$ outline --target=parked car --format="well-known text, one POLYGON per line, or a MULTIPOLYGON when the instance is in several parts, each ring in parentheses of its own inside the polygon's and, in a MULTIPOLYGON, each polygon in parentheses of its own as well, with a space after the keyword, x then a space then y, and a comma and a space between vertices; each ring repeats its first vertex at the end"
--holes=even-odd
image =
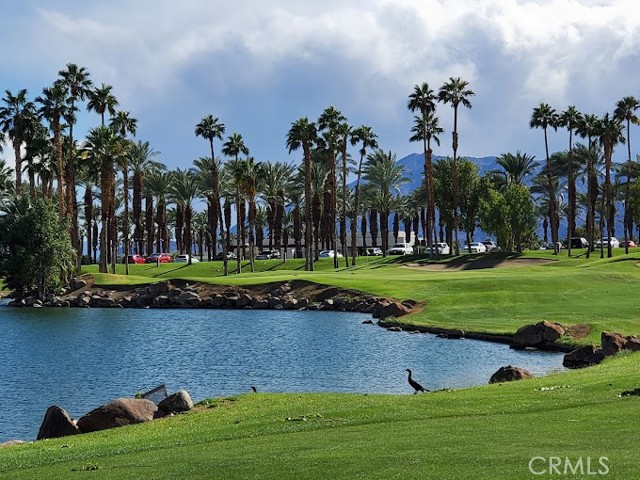
POLYGON ((162 252, 163 253, 153 253, 150 255, 145 259, 145 263, 168 263, 173 261, 173 259, 170 254, 162 252))
MULTIPOLYGON (((175 261, 175 262, 184 263, 188 263, 189 261, 189 254, 180 254, 176 256, 175 261)), ((192 255, 191 256, 191 262, 193 263, 197 263, 199 262, 198 258, 197 258, 192 255)))
POLYGON ((468 245, 465 245, 464 250, 468 252, 469 251, 472 253, 486 253, 487 251, 487 247, 481 242, 473 242, 468 245))
MULTIPOLYGON (((144 264, 145 262, 145 258, 140 255, 136 254, 132 255, 129 255, 127 261, 128 264, 144 264)), ((121 263, 125 263, 124 260, 124 256, 121 263)))
POLYGON ((611 237, 610 241, 608 237, 604 237, 602 240, 598 240, 595 245, 595 248, 600 248, 601 246, 607 248, 609 244, 610 244, 612 248, 618 248, 620 247, 620 243, 617 239, 616 237, 611 237))
POLYGON ((395 243, 391 248, 387 250, 387 255, 398 255, 413 254, 413 247, 408 243, 395 243))
MULTIPOLYGON (((235 253, 231 252, 227 252, 227 259, 230 260, 236 260, 237 257, 236 257, 235 253)), ((224 259, 223 252, 219 252, 215 257, 215 260, 220 260, 220 261, 224 259)))
POLYGON ((540 246, 540 250, 555 250, 555 247, 553 242, 549 242, 545 244, 543 244, 540 246))
POLYGON ((321 258, 333 258, 337 256, 339 258, 343 258, 343 255, 339 252, 336 253, 334 250, 323 250, 319 252, 318 257, 321 258))
POLYGON ((371 256, 381 256, 383 255, 383 251, 380 248, 376 247, 370 247, 366 249, 366 255, 371 256))
POLYGON ((449 255, 450 253, 450 249, 449 245, 445 242, 438 242, 434 244, 432 244, 431 248, 436 254, 441 255, 449 255))
MULTIPOLYGON (((637 244, 632 240, 627 240, 627 246, 630 248, 637 247, 637 244)), ((623 240, 620 244, 620 247, 624 247, 625 246, 625 242, 623 240)))
POLYGON ((487 252, 498 252, 501 250, 498 246, 494 241, 490 240, 485 240, 481 242, 486 248, 487 252))
POLYGON ((587 240, 583 237, 572 237, 570 240, 571 248, 588 248, 589 244, 587 240))
POLYGON ((277 250, 263 250, 254 258, 257 260, 278 259, 280 258, 280 252, 277 250))

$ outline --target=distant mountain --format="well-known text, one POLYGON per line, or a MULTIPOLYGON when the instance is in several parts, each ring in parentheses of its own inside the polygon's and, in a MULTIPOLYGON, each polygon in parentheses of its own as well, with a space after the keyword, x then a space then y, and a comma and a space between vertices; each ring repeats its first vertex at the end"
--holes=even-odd
MULTIPOLYGON (((420 186, 423 180, 424 164, 424 153, 413 153, 397 161, 398 164, 402 165, 405 169, 405 174, 410 181, 401 188, 403 194, 408 194, 412 192, 420 186)), ((498 169, 496 161, 498 157, 492 156, 487 157, 465 157, 475 164, 479 167, 479 175, 484 176, 488 171, 498 169)), ((444 156, 432 156, 433 162, 447 158, 444 156)))

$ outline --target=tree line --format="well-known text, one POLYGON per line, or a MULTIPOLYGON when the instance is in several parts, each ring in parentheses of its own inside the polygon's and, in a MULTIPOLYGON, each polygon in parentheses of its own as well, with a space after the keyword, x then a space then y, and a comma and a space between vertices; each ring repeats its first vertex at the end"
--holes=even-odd
MULTIPOLYGON (((206 140, 205 154, 183 168, 167 169, 149 142, 136 139, 137 119, 121 108, 111 85, 94 83, 87 69, 69 63, 43 92, 30 101, 27 90, 6 91, 0 107, 0 130, 14 151, 15 171, 0 159, 0 200, 4 213, 44 198, 54 202, 75 254, 73 270, 79 272, 82 261, 99 264, 100 272, 114 272, 119 253, 147 255, 155 251, 168 251, 173 240, 179 252, 223 259, 225 275, 229 273, 229 252, 236 250, 234 272, 241 272, 245 258, 253 272, 255 250, 265 244, 280 251, 293 243, 293 256, 305 259, 305 269, 311 270, 320 249, 342 250, 346 267, 357 262, 356 240, 358 227, 366 250, 368 238, 385 252, 390 232, 397 239, 401 225, 408 239, 421 236, 430 255, 435 256, 434 242, 447 241, 459 255, 459 230, 470 244, 478 227, 496 238, 503 247, 517 251, 534 242, 537 219, 542 219, 545 243, 549 229, 552 242, 558 243, 561 216, 566 218, 569 238, 584 230, 592 246, 596 234, 614 236, 616 203, 624 204, 624 240, 633 237, 633 224, 638 223, 637 161, 632 161, 629 132, 640 104, 633 96, 621 99, 611 115, 580 114, 574 106, 560 113, 544 102, 533 109, 529 127, 543 129, 546 157, 541 173, 535 158, 523 152, 500 154, 497 169, 480 178, 477 167, 466 158, 459 158, 459 107, 470 108, 475 93, 462 78, 451 78, 435 91, 426 83, 415 85, 407 99, 407 109, 415 115, 409 141, 423 144, 424 164, 422 187, 407 195, 401 194, 407 175, 393 153, 382 150, 372 126, 351 126, 346 116, 334 106, 326 108, 315 121, 304 116, 292 122, 283 142, 289 152, 301 152, 301 164, 256 161, 240 132, 227 133, 225 124, 214 115, 205 115, 194 127, 194 137, 206 140), (434 161, 432 146, 439 145, 444 130, 437 115, 438 104, 452 107, 451 156, 434 161), (98 123, 81 140, 73 133, 82 107, 99 115, 98 123), (549 130, 567 129, 568 150, 549 154, 549 130), (628 160, 620 165, 612 162, 613 149, 620 143, 628 143, 628 160), (587 194, 579 194, 576 185, 581 179, 587 183, 587 194), (584 228, 576 225, 582 211, 585 215, 584 228), (587 140, 585 145, 574 142, 576 136, 587 140)), ((335 268, 341 259, 334 257, 335 268)))

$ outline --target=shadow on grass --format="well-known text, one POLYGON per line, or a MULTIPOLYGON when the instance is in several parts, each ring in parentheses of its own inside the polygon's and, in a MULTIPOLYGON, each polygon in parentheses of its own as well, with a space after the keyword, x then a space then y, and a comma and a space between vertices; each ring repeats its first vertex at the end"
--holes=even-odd
POLYGON ((160 272, 152 276, 153 278, 157 278, 169 273, 175 272, 185 268, 189 266, 186 262, 185 264, 181 264, 181 265, 175 268, 169 270, 163 271, 165 272, 160 272))
POLYGON ((511 252, 498 252, 494 253, 463 254, 457 257, 447 256, 442 256, 433 260, 422 257, 404 263, 417 263, 421 265, 436 264, 442 265, 442 267, 446 269, 469 270, 494 268, 506 262, 521 259, 524 254, 511 252))

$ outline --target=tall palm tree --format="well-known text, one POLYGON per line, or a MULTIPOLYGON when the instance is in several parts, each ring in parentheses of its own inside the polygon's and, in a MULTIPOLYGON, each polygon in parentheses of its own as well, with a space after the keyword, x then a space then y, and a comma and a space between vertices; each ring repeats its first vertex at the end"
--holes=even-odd
POLYGON ((567 246, 569 256, 571 256, 571 238, 575 235, 576 221, 576 185, 574 172, 573 151, 573 134, 579 123, 582 115, 574 106, 569 106, 559 117, 558 126, 566 128, 569 134, 568 164, 568 186, 569 190, 568 209, 568 230, 567 235, 568 239, 567 246))
POLYGON ((4 105, 0 106, 0 130, 4 133, 8 135, 12 143, 15 157, 15 190, 18 195, 22 192, 22 157, 21 150, 23 143, 29 136, 29 131, 33 129, 33 125, 37 122, 34 103, 27 99, 27 90, 23 89, 14 95, 10 90, 5 90, 5 97, 1 98, 4 105))
POLYGON ((13 195, 14 191, 14 185, 12 177, 13 173, 13 169, 12 169, 7 165, 5 160, 0 158, 0 208, 4 202, 13 195))
POLYGON ((388 248, 388 220, 391 210, 395 204, 395 200, 400 194, 400 187, 409 180, 404 176, 404 167, 396 163, 396 155, 391 152, 385 153, 381 150, 376 150, 368 156, 364 171, 364 178, 367 182, 367 188, 369 191, 371 206, 380 212, 381 216, 382 242, 383 255, 385 255, 388 248))
POLYGON ((101 117, 101 125, 105 127, 105 112, 112 116, 115 114, 118 103, 117 99, 111 92, 113 87, 103 83, 100 87, 96 87, 92 90, 89 91, 88 96, 87 110, 97 112, 101 117))
POLYGON ((597 116, 592 114, 584 114, 577 124, 576 132, 580 137, 588 139, 588 145, 580 157, 584 160, 580 162, 586 165, 587 175, 587 196, 589 200, 589 205, 587 211, 587 238, 589 245, 586 256, 588 259, 594 248, 595 216, 598 188, 598 183, 595 166, 598 155, 596 151, 596 145, 594 140, 597 136, 597 131, 599 120, 597 116))
MULTIPOLYGON (((217 118, 209 114, 202 118, 195 128, 195 133, 196 137, 201 137, 209 141, 210 151, 212 161, 210 165, 211 169, 212 184, 213 188, 212 195, 216 205, 216 212, 220 212, 220 192, 219 187, 220 183, 219 178, 220 172, 219 168, 220 164, 216 159, 214 152, 214 140, 221 140, 225 132, 226 128, 224 124, 217 118)), ((224 275, 227 275, 227 245, 223 241, 224 275)), ((212 232, 214 231, 215 227, 212 227, 212 232)), ((215 243, 215 238, 211 241, 215 243)))
MULTIPOLYGON (((184 222, 184 232, 182 236, 182 245, 188 256, 188 265, 192 265, 192 233, 193 203, 200 193, 198 179, 194 169, 184 170, 177 168, 172 174, 171 195, 177 205, 182 211, 184 222)), ((178 231, 175 236, 178 237, 178 231)))
POLYGON ((66 218, 66 205, 64 193, 64 164, 62 134, 63 126, 61 122, 66 110, 67 87, 58 80, 51 87, 47 87, 43 89, 42 95, 36 97, 35 102, 41 105, 38 110, 39 115, 47 120, 53 133, 53 150, 57 172, 57 178, 59 198, 60 219, 66 218))
MULTIPOLYGON (((262 163, 263 187, 262 191, 265 203, 267 204, 266 215, 269 232, 269 249, 275 248, 282 254, 281 250, 284 243, 285 250, 287 246, 283 241, 283 219, 285 215, 285 206, 287 198, 286 194, 289 189, 289 185, 293 180, 292 178, 294 170, 293 165, 281 162, 269 163, 262 163)), ((286 255, 281 255, 282 259, 286 259, 286 255)))
MULTIPOLYGON (((345 122, 343 122, 338 126, 337 130, 339 137, 339 148, 341 152, 342 165, 341 176, 342 185, 341 192, 341 205, 340 228, 340 238, 341 246, 344 252, 345 266, 349 268, 349 256, 347 251, 346 234, 347 200, 347 176, 349 172, 348 164, 349 162, 349 157, 347 151, 350 136, 353 128, 345 122)), ((335 258, 337 262, 337 256, 335 258)))
MULTIPOLYGON (((614 117, 610 117, 609 113, 606 113, 601 119, 599 123, 598 132, 599 139, 604 151, 605 167, 604 194, 605 207, 607 212, 609 212, 609 216, 607 220, 607 235, 610 239, 613 235, 613 225, 614 221, 612 212, 614 207, 612 193, 611 179, 612 157, 615 146, 619 143, 625 143, 624 130, 624 126, 619 120, 614 117)), ((612 256, 612 250, 611 241, 608 241, 607 252, 608 259, 612 256)))
MULTIPOLYGON (((617 102, 614 113, 614 117, 620 121, 626 121, 626 136, 628 155, 627 161, 630 167, 625 171, 628 173, 632 170, 631 164, 632 159, 631 154, 630 123, 639 124, 639 118, 635 113, 640 107, 640 101, 632 96, 626 96, 617 102)), ((624 199, 625 209, 624 217, 625 219, 624 226, 625 254, 628 254, 628 237, 632 236, 633 224, 633 214, 631 210, 630 195, 630 181, 627 181, 625 188, 625 201, 624 199)))
MULTIPOLYGON (((424 184, 427 194, 427 217, 425 235, 429 247, 433 242, 433 236, 435 232, 435 206, 433 182, 433 171, 431 141, 434 141, 439 147, 440 141, 438 136, 445 131, 440 127, 438 118, 432 113, 428 113, 425 115, 414 117, 414 125, 411 131, 413 134, 409 141, 422 141, 425 149, 425 180, 424 184)), ((435 256, 436 250, 429 248, 430 254, 432 258, 435 256)))
MULTIPOLYGON (((155 232, 156 252, 164 252, 169 250, 169 239, 167 229, 167 210, 168 200, 171 194, 173 178, 170 172, 155 170, 148 173, 145 180, 143 193, 155 199, 155 217, 153 213, 153 203, 151 203, 151 217, 148 221, 148 235, 153 243, 154 235, 153 227, 155 222, 157 229, 155 232)), ((153 251, 153 248, 148 249, 153 251)))
MULTIPOLYGON (((329 106, 320 115, 318 121, 318 128, 322 135, 322 145, 326 151, 329 165, 329 186, 328 205, 325 205, 325 223, 328 228, 327 234, 329 239, 329 248, 337 252, 336 229, 337 197, 337 180, 336 169, 337 153, 340 139, 342 136, 339 130, 341 125, 347 122, 347 118, 338 110, 333 106, 329 106)), ((339 257, 335 254, 333 258, 334 264, 334 268, 338 268, 339 257)))
MULTIPOLYGON (((101 219, 102 227, 100 235, 100 252, 99 271, 107 274, 107 260, 108 252, 112 251, 107 243, 107 234, 110 222, 114 221, 115 206, 113 205, 115 178, 115 163, 122 152, 122 143, 120 138, 109 128, 101 126, 90 130, 85 143, 83 156, 99 170, 101 198, 101 219)), ((113 237, 112 242, 117 241, 113 237)))
POLYGON ((555 110, 546 103, 541 103, 539 106, 534 108, 529 124, 531 128, 542 128, 544 133, 546 160, 546 169, 547 181, 550 198, 550 222, 552 242, 556 245, 558 241, 559 217, 557 201, 553 186, 554 185, 549 152, 547 129, 550 127, 557 130, 558 120, 558 115, 555 110))
POLYGON ((472 90, 468 88, 468 82, 458 77, 454 78, 450 77, 449 81, 442 85, 438 93, 438 100, 445 104, 450 104, 454 111, 454 128, 452 134, 453 162, 453 196, 454 204, 453 208, 454 220, 455 254, 459 256, 458 227, 458 207, 457 152, 459 143, 458 136, 458 107, 461 105, 470 109, 472 105, 469 99, 476 94, 472 90))
MULTIPOLYGON (((426 237, 428 248, 432 243, 432 227, 435 216, 433 200, 433 190, 432 153, 430 142, 432 138, 439 144, 439 138, 436 136, 444 131, 438 126, 438 120, 435 116, 436 104, 437 96, 427 83, 423 83, 420 85, 415 85, 413 91, 409 96, 407 107, 411 112, 418 112, 421 114, 414 116, 414 125, 411 131, 413 134, 409 141, 421 141, 423 145, 424 155, 424 183, 428 196, 428 216, 426 237)), ((433 252, 430 248, 429 250, 433 257, 433 252)))
MULTIPOLYGON (((201 157, 193 161, 193 163, 196 169, 201 191, 207 202, 207 213, 206 217, 208 226, 207 243, 208 259, 211 260, 215 258, 216 254, 217 235, 218 221, 221 216, 220 207, 214 196, 214 189, 212 171, 214 167, 210 166, 212 161, 211 157, 201 157)), ((224 239, 224 229, 221 229, 221 234, 223 249, 226 251, 224 239)), ((219 160, 215 160, 219 163, 215 168, 217 171, 221 171, 221 166, 219 160)), ((218 192, 221 186, 217 185, 218 192)), ((221 177, 218 177, 219 182, 221 177)))
POLYGON ((148 141, 143 142, 139 140, 131 145, 129 151, 129 167, 132 174, 132 209, 134 228, 133 244, 135 248, 136 253, 142 255, 144 251, 144 235, 142 223, 142 204, 143 184, 147 173, 154 170, 161 170, 166 168, 164 164, 154 159, 161 153, 152 148, 148 141))
POLYGON ((367 154, 367 149, 378 149, 377 136, 370 126, 361 125, 361 126, 353 130, 351 134, 351 144, 354 146, 361 144, 359 151, 360 157, 358 165, 354 198, 353 209, 353 215, 350 223, 352 252, 352 264, 356 266, 357 249, 356 245, 357 241, 357 223, 360 210, 360 184, 363 166, 363 162, 367 154))
POLYGON ((318 137, 317 125, 306 117, 302 117, 291 124, 290 130, 287 132, 286 143, 289 153, 300 148, 303 150, 305 176, 304 181, 305 211, 305 270, 313 271, 312 228, 312 207, 311 200, 312 196, 311 185, 312 181, 311 162, 311 149, 316 144, 318 137))

